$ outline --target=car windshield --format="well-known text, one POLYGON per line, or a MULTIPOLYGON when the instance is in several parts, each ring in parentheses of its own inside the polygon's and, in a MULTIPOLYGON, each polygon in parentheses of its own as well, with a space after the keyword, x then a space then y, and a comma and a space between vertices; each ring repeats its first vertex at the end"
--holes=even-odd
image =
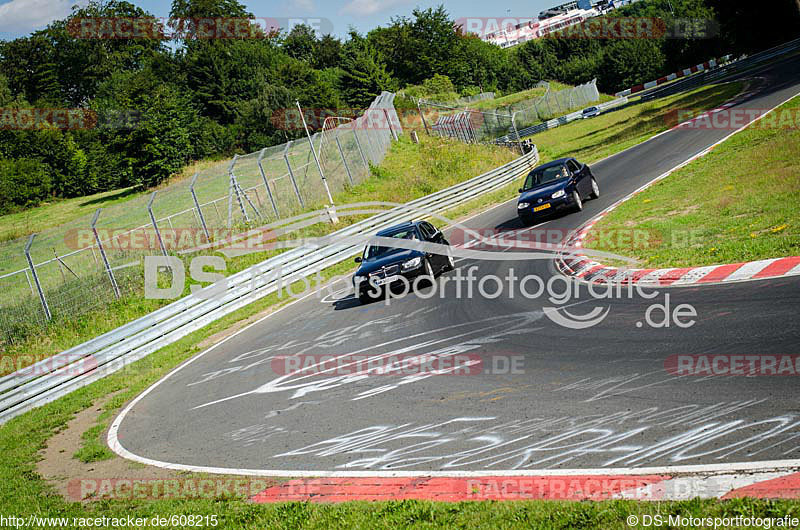
MULTIPOLYGON (((374 259, 382 256, 397 248, 373 245, 372 245, 367 247, 364 255, 366 259, 374 259)), ((408 228, 392 233, 383 235, 380 237, 389 237, 399 239, 417 240, 418 239, 415 228, 408 228)))
POLYGON ((525 182, 524 189, 529 189, 570 176, 566 166, 562 165, 557 165, 533 170, 527 177, 525 182))
POLYGON ((590 107, 586 109, 585 108, 584 113, 588 113, 596 111, 598 109, 595 107, 590 107))

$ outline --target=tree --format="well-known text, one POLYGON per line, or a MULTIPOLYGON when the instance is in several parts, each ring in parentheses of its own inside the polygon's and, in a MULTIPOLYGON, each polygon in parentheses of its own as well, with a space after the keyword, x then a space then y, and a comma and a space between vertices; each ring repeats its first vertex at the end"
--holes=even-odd
POLYGON ((0 74, 0 107, 5 107, 11 103, 14 99, 10 89, 8 85, 8 80, 4 75, 0 74))
POLYGON ((237 0, 173 0, 171 6, 170 17, 176 19, 229 17, 236 18, 236 17, 249 18, 253 16, 246 10, 244 5, 237 0))
POLYGON ((343 72, 341 79, 341 91, 348 104, 362 108, 367 107, 383 90, 391 90, 395 88, 395 84, 385 67, 379 60, 377 53, 366 40, 353 33, 346 49, 342 66, 343 72))
POLYGON ((406 17, 394 17, 387 28, 379 28, 370 32, 367 37, 371 46, 376 50, 380 61, 386 64, 393 77, 397 78, 403 84, 419 84, 436 73, 449 75, 453 52, 456 48, 460 37, 452 20, 442 5, 424 10, 417 8, 412 11, 413 19, 406 17))
POLYGON ((55 51, 53 44, 44 32, 38 32, 29 37, 19 38, 12 41, 0 44, 0 63, 3 72, 13 93, 22 95, 27 101, 58 105, 61 100, 61 88, 58 83, 57 66, 54 59, 55 51))
POLYGON ((310 63, 313 61, 318 42, 314 31, 311 27, 304 24, 300 24, 294 26, 284 40, 282 48, 290 57, 310 63))
POLYGON ((661 49, 659 41, 643 39, 621 39, 615 41, 605 48, 598 84, 601 91, 610 93, 659 77, 664 71, 666 59, 661 49))
POLYGON ((0 159, 0 213, 4 214, 20 207, 32 207, 50 195, 51 189, 49 166, 37 160, 23 158, 15 160, 0 159))
POLYGON ((318 41, 314 55, 313 62, 313 66, 318 69, 334 68, 340 65, 342 58, 342 44, 340 40, 328 34, 326 34, 318 41))
POLYGON ((151 92, 140 122, 131 135, 127 153, 132 167, 135 185, 143 189, 156 185, 181 169, 189 160, 189 155, 192 151, 191 136, 190 131, 193 117, 186 109, 188 102, 170 85, 161 85, 151 92))
POLYGON ((768 3, 754 2, 750 0, 707 0, 708 4, 718 13, 721 25, 720 29, 722 41, 726 43, 728 52, 737 53, 750 53, 763 50, 797 37, 800 20, 800 2, 796 0, 774 0, 768 3))

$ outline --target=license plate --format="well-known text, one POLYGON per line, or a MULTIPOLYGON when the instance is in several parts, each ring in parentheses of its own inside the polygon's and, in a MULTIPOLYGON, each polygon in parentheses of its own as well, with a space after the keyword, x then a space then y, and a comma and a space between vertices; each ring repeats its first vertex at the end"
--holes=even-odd
POLYGON ((542 205, 534 208, 533 211, 536 212, 547 209, 551 207, 551 204, 547 203, 547 204, 542 205))
POLYGON ((379 285, 383 285, 394 282, 394 281, 399 279, 399 275, 392 275, 394 276, 389 276, 385 278, 377 279, 376 284, 379 285))

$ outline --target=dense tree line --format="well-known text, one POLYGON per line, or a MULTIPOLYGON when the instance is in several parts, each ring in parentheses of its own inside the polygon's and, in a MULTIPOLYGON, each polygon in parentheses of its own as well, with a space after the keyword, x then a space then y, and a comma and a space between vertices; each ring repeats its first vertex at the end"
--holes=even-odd
MULTIPOLYGON (((720 33, 713 38, 601 39, 547 38, 504 50, 463 32, 443 7, 414 11, 364 35, 352 30, 345 40, 330 35, 318 36, 309 26, 296 26, 287 32, 258 33, 256 38, 202 40, 186 30, 179 40, 139 39, 75 39, 68 20, 58 21, 26 37, 0 43, 0 123, 0 212, 32 205, 49 197, 71 197, 130 186, 145 188, 160 183, 191 160, 251 151, 299 137, 301 130, 279 126, 272 117, 298 100, 306 108, 364 108, 383 90, 410 88, 420 93, 450 92, 456 95, 472 95, 484 90, 506 93, 525 89, 546 78, 575 84, 597 78, 602 91, 614 91, 724 52, 751 52, 790 39, 798 30, 798 0, 776 0, 770 8, 739 0, 646 0, 618 10, 609 16, 653 16, 668 20, 691 18, 717 19, 720 33), (73 129, 39 126, 24 130, 8 126, 8 109, 88 109, 98 120, 90 127, 73 129)), ((242 4, 236 0, 172 0, 171 17, 251 17, 242 4)), ((74 9, 70 19, 105 17, 152 17, 142 9, 123 0, 95 1, 74 9)))

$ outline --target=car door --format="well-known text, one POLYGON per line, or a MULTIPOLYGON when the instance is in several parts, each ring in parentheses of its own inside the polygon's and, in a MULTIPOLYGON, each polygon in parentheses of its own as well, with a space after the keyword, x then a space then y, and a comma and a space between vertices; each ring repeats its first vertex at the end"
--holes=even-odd
POLYGON ((571 159, 567 163, 567 168, 571 171, 576 182, 576 187, 582 198, 588 195, 590 188, 590 183, 587 174, 586 167, 579 165, 576 161, 571 159))
MULTIPOLYGON (((419 224, 421 232, 425 240, 432 243, 441 244, 445 244, 444 238, 441 232, 437 230, 429 222, 423 222, 419 224)), ((434 268, 439 268, 443 267, 447 257, 439 254, 433 254, 430 256, 431 264, 434 268)))

